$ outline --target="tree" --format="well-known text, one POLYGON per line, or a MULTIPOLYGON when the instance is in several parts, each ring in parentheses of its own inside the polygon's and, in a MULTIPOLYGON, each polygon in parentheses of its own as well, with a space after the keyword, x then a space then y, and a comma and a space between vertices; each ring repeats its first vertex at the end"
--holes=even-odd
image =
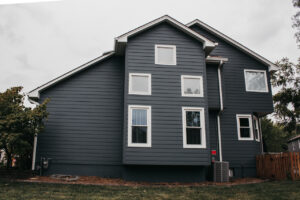
POLYGON ((262 136, 263 138, 264 151, 267 152, 282 152, 287 150, 287 144, 288 134, 282 129, 284 128, 277 124, 275 124, 270 120, 265 117, 261 119, 261 127, 263 134, 262 136))
POLYGON ((284 58, 276 63, 279 68, 277 71, 272 73, 271 76, 272 85, 280 90, 273 96, 275 115, 275 116, 278 121, 284 128, 284 130, 288 132, 290 136, 295 134, 296 126, 299 121, 300 113, 300 63, 296 64, 291 63, 288 58, 284 58))
POLYGON ((13 87, 0 94, 0 149, 4 149, 7 159, 7 168, 11 168, 12 160, 13 156, 18 156, 18 158, 21 163, 22 167, 30 166, 30 162, 32 155, 33 144, 34 136, 38 134, 43 130, 44 126, 44 119, 46 119, 48 115, 46 110, 46 106, 49 100, 48 98, 41 104, 34 109, 25 107, 24 104, 24 94, 21 94, 22 87, 13 87))
MULTIPOLYGON (((295 15, 294 15, 292 19, 293 19, 293 26, 296 30, 297 32, 295 34, 296 39, 299 44, 300 42, 300 11, 297 11, 295 15)), ((293 3, 294 7, 299 8, 300 8, 300 0, 293 0, 293 3)), ((300 45, 299 46, 300 48, 300 45)))

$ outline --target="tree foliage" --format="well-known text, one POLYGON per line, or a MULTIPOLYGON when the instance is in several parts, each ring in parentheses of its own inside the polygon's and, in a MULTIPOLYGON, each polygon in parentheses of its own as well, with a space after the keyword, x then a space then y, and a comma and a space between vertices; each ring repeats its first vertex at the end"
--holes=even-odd
MULTIPOLYGON (((299 43, 299 48, 300 46, 300 11, 298 10, 295 15, 294 15, 292 19, 293 19, 293 26, 296 30, 295 36, 298 43, 299 43)), ((299 8, 300 8, 300 0, 293 0, 293 3, 294 7, 299 8)))
POLYGON ((272 85, 279 90, 273 97, 275 113, 275 116, 279 123, 279 124, 283 126, 285 131, 289 132, 289 136, 295 134, 296 126, 299 121, 300 113, 300 63, 296 64, 290 62, 288 58, 284 58, 276 63, 279 68, 277 71, 272 73, 271 76, 272 85))
POLYGON ((265 117, 261 119, 261 127, 263 135, 262 134, 263 139, 264 151, 267 152, 282 152, 287 150, 287 144, 288 134, 284 131, 283 127, 278 124, 273 123, 271 120, 265 117))
POLYGON ((46 110, 46 106, 49 100, 48 98, 41 104, 34 109, 25 107, 24 104, 24 94, 21 94, 22 87, 13 87, 0 94, 0 149, 4 149, 6 154, 7 160, 7 168, 11 167, 11 162, 13 157, 17 157, 21 167, 25 168, 30 166, 30 161, 32 156, 32 152, 34 136, 38 134, 43 130, 44 126, 44 119, 47 118, 48 114, 46 110))

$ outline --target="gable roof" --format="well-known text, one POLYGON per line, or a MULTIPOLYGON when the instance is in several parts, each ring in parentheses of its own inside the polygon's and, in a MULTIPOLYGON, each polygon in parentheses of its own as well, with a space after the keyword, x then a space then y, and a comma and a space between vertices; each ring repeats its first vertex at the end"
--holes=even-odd
POLYGON ((112 51, 104 53, 102 56, 95 58, 95 59, 88 62, 58 77, 42 85, 27 93, 27 94, 29 98, 34 100, 39 99, 40 95, 40 92, 57 83, 60 81, 65 79, 89 67, 94 64, 104 60, 114 55, 114 52, 112 51))
POLYGON ((197 19, 194 20, 186 25, 186 26, 190 27, 194 25, 197 25, 211 33, 221 38, 232 45, 241 50, 247 54, 251 56, 257 60, 268 66, 269 66, 269 71, 273 70, 277 70, 278 68, 274 63, 265 58, 258 54, 229 37, 222 33, 212 27, 197 19))
POLYGON ((203 36, 196 32, 191 29, 185 25, 179 22, 173 18, 167 15, 163 16, 143 25, 124 34, 116 38, 115 39, 115 50, 116 54, 122 54, 125 48, 123 47, 127 44, 128 38, 139 33, 148 29, 158 24, 163 22, 167 22, 169 23, 180 30, 194 38, 202 43, 203 43, 203 47, 207 55, 212 51, 217 44, 203 36))
POLYGON ((35 100, 39 99, 40 93, 42 91, 59 82, 60 81, 65 79, 87 68, 92 65, 105 59, 115 54, 123 54, 125 49, 126 44, 128 40, 128 38, 152 27, 158 24, 163 22, 167 22, 182 31, 204 44, 202 45, 207 55, 209 54, 217 44, 208 39, 187 27, 187 26, 179 22, 168 15, 163 16, 143 25, 124 34, 116 38, 115 39, 115 47, 114 51, 110 51, 105 53, 101 56, 93 60, 74 69, 54 79, 42 85, 27 93, 29 99, 35 100))
POLYGON ((290 142, 294 141, 298 139, 300 139, 300 135, 297 135, 293 137, 288 140, 288 142, 290 142))

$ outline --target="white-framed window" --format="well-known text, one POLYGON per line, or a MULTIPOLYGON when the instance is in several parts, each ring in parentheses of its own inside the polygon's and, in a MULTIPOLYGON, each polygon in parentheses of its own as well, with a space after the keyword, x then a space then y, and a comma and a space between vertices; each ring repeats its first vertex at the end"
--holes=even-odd
POLYGON ((205 123, 205 119, 204 108, 200 107, 182 107, 182 111, 183 131, 183 148, 206 148, 206 138, 205 123))
POLYGON ((203 97, 203 81, 202 76, 201 76, 182 75, 181 76, 181 88, 182 96, 191 97, 203 97))
POLYGON ((260 138, 261 132, 260 134, 259 119, 255 116, 253 116, 254 124, 254 136, 256 141, 260 142, 260 138))
POLYGON ((144 95, 151 95, 151 74, 137 73, 129 73, 129 94, 144 95))
POLYGON ((236 115, 237 125, 238 139, 241 140, 253 140, 253 132, 252 119, 251 115, 245 114, 238 114, 236 115))
POLYGON ((176 46, 174 45, 162 45, 159 44, 155 45, 155 64, 162 65, 175 65, 177 64, 176 53, 176 46))
POLYGON ((300 151, 300 139, 298 139, 298 147, 300 151))
POLYGON ((128 147, 151 147, 151 106, 137 105, 129 105, 128 108, 128 147))
POLYGON ((244 72, 245 84, 247 93, 248 92, 268 92, 268 86, 266 72, 265 70, 257 70, 245 69, 244 72))

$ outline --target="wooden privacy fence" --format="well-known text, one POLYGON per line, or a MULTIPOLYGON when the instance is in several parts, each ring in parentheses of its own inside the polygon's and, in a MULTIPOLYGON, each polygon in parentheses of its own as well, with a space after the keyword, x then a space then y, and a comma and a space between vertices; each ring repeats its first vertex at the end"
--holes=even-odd
POLYGON ((281 180, 288 178, 290 178, 294 180, 300 179, 300 152, 290 152, 286 153, 281 153, 267 154, 257 155, 256 160, 257 176, 261 178, 265 178, 281 180))

